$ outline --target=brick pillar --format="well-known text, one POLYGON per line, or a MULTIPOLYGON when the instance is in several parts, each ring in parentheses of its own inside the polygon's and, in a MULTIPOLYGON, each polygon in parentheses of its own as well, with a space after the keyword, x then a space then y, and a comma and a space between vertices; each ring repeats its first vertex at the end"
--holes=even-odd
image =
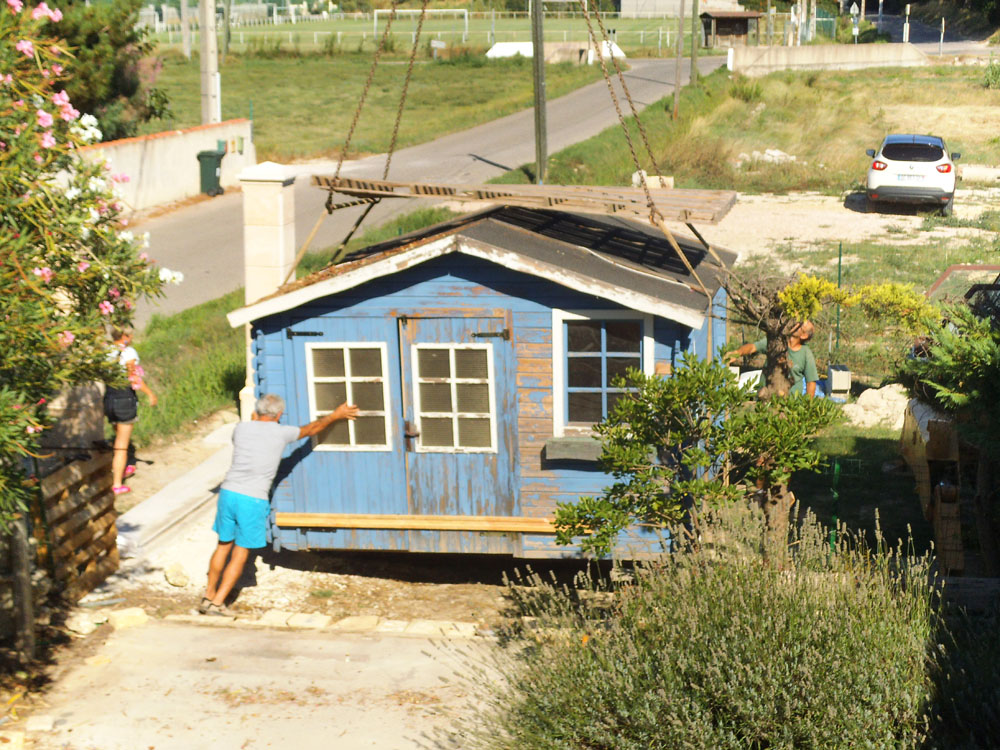
MULTIPOLYGON (((239 177, 243 193, 244 229, 245 296, 246 304, 251 304, 273 293, 281 286, 292 269, 296 252, 294 214, 294 176, 287 167, 271 162, 265 162, 243 170, 239 177)), ((253 360, 250 346, 251 342, 250 323, 246 325, 247 356, 247 377, 245 386, 240 393, 240 410, 243 420, 249 419, 254 405, 253 360)))

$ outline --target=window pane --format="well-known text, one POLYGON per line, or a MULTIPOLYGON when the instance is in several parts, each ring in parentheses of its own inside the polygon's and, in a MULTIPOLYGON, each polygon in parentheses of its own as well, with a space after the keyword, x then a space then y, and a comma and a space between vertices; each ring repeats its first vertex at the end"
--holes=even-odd
POLYGON ((641 340, 641 325, 639 321, 606 321, 607 338, 606 347, 607 352, 639 352, 641 340))
POLYGON ((482 418, 460 418, 458 421, 459 443, 459 447, 465 447, 488 448, 492 446, 490 420, 482 418))
POLYGON ((352 398, 354 403, 363 411, 384 411, 384 407, 383 384, 379 382, 372 383, 364 382, 352 382, 352 398))
POLYGON ((318 435, 317 439, 320 444, 335 445, 350 445, 348 421, 342 420, 332 424, 318 435))
POLYGON ((461 412, 486 413, 490 413, 489 394, 489 388, 488 384, 459 384, 456 386, 457 396, 457 407, 456 411, 461 412))
POLYGON ((344 354, 343 349, 314 349, 312 352, 313 372, 315 377, 343 377, 345 373, 344 362, 344 354))
POLYGON ((620 399, 628 397, 630 393, 614 392, 610 392, 607 394, 608 408, 609 415, 615 403, 620 399))
POLYGON ((451 373, 449 354, 449 350, 445 349, 418 349, 418 376, 422 378, 445 378, 450 377, 451 373))
POLYGON ((600 387, 602 378, 601 365, 602 361, 600 357, 569 357, 567 365, 568 373, 568 386, 573 387, 600 387))
POLYGON ((488 379, 488 357, 486 349, 455 349, 456 378, 488 379))
POLYGON ((355 445, 385 445, 386 441, 385 422, 384 417, 378 416, 376 417, 358 417, 355 421, 355 445))
POLYGON ((598 422, 602 419, 602 394, 598 393, 568 393, 568 421, 592 424, 598 422))
POLYGON ((454 442, 452 420, 449 418, 423 418, 421 421, 421 433, 420 440, 422 446, 435 447, 454 447, 454 442))
POLYGON ((381 350, 377 348, 352 348, 350 352, 352 377, 382 377, 381 350))
POLYGON ((601 352, 601 323, 589 321, 567 322, 567 330, 568 352, 601 352))
POLYGON ((320 412, 328 412, 333 410, 338 406, 346 401, 346 383, 342 382, 338 383, 314 383, 315 393, 316 410, 320 412))
POLYGON ((640 369, 640 361, 638 358, 624 357, 608 357, 607 362, 607 373, 609 386, 613 382, 615 377, 625 375, 628 368, 640 369))
POLYGON ((451 386, 447 383, 439 384, 435 383, 420 383, 420 409, 422 413, 431 412, 452 412, 451 386))

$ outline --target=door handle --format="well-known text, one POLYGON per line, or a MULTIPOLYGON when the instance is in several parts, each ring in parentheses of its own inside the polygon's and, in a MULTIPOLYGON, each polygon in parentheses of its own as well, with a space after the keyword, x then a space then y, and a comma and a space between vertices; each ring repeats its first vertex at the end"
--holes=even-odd
POLYGON ((411 421, 407 420, 404 424, 404 437, 410 439, 415 438, 420 436, 420 432, 411 421))

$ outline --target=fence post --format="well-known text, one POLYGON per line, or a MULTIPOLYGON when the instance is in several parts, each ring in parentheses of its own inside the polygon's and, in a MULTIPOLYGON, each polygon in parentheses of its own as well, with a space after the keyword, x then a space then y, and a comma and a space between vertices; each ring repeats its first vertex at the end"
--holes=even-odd
POLYGON ((23 513, 13 522, 12 549, 15 601, 18 602, 17 611, 18 650, 25 661, 32 661, 35 657, 34 606, 34 597, 31 580, 31 570, 30 547, 28 541, 27 519, 23 513))

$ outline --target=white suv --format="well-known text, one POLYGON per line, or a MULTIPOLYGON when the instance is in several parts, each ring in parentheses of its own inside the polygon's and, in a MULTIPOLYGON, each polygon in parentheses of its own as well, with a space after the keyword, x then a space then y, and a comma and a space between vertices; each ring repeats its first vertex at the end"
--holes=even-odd
POLYGON ((959 153, 949 153, 943 139, 936 136, 924 135, 895 134, 887 136, 877 152, 870 149, 865 152, 874 159, 868 169, 866 187, 866 196, 869 204, 880 202, 932 204, 940 208, 942 215, 950 215, 953 207, 956 178, 956 171, 953 161, 961 157, 959 153))

